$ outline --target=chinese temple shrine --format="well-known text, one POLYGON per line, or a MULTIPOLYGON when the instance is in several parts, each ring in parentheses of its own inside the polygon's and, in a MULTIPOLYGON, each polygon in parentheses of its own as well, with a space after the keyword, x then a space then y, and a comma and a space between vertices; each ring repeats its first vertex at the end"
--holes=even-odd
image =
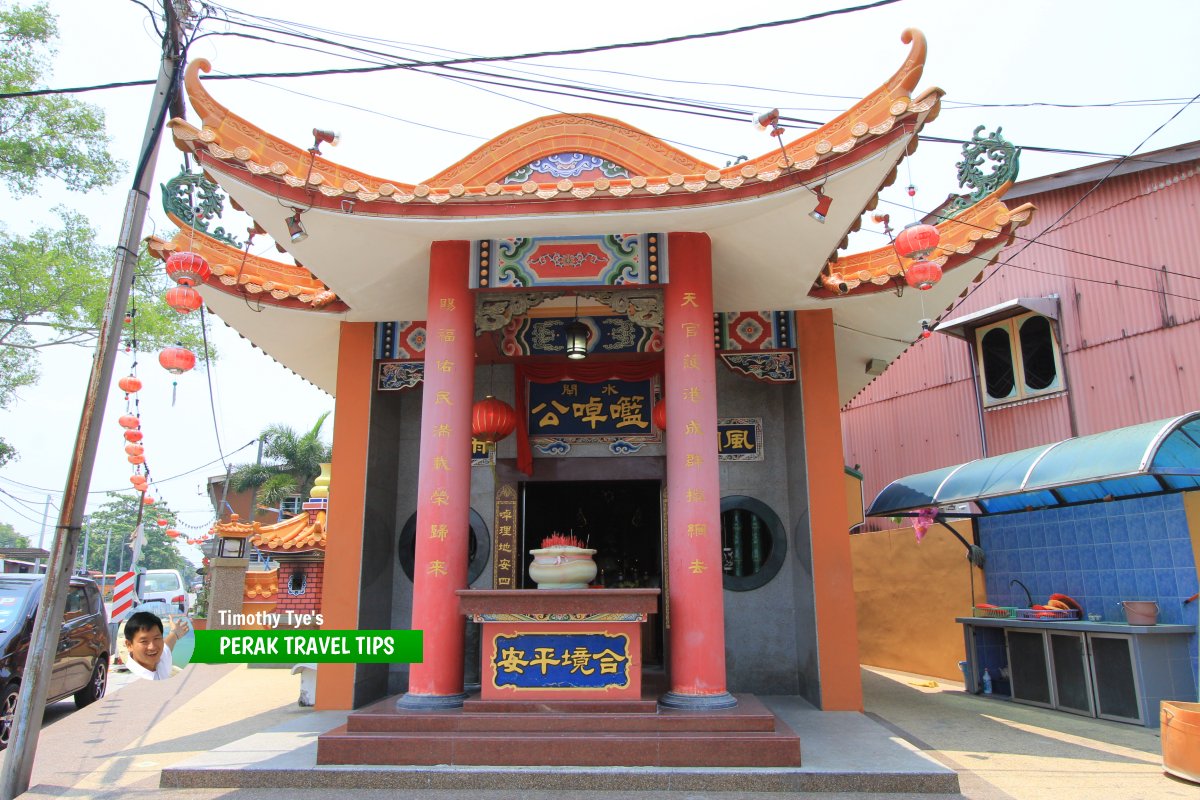
MULTIPOLYGON (((200 78, 211 66, 199 60, 188 67, 185 87, 199 122, 171 121, 174 140, 295 264, 257 257, 168 195, 179 235, 150 245, 163 260, 182 251, 202 255, 212 269, 200 289, 209 308, 274 359, 337 398, 322 611, 329 629, 418 629, 424 631, 424 661, 413 665, 321 664, 318 672, 317 707, 369 710, 366 719, 321 739, 321 763, 547 763, 547 750, 517 753, 530 728, 482 724, 531 710, 586 713, 590 730, 613 730, 595 721, 607 709, 634 716, 704 719, 762 719, 756 694, 796 694, 823 710, 862 710, 839 409, 921 334, 921 317, 937 317, 985 268, 1033 211, 1002 204, 1006 181, 961 199, 937 224, 937 245, 921 258, 942 274, 919 292, 909 273, 918 267, 889 246, 856 255, 841 252, 938 109, 942 91, 918 88, 927 49, 922 33, 908 29, 909 54, 884 84, 827 124, 793 139, 764 137, 764 155, 721 168, 617 120, 590 114, 554 114, 508 130, 422 182, 390 181, 331 162, 319 150, 330 135, 316 130, 312 147, 285 142, 219 104, 200 78), (515 731, 502 755, 480 744, 465 758, 426 728, 420 748, 382 743, 383 717, 429 718, 462 713, 462 730, 515 731), (594 578, 537 590, 529 553, 553 535, 567 541, 594 561, 594 578)), ((758 736, 744 751, 705 749, 670 755, 664 738, 652 749, 591 750, 585 763, 792 764, 800 758, 786 731, 752 722, 727 736, 758 736)), ((174 193, 188 198, 199 178, 174 193)))

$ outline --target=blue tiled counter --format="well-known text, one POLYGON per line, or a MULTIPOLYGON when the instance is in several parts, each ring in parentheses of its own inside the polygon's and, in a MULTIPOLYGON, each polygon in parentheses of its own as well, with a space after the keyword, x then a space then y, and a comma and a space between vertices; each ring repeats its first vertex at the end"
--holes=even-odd
POLYGON ((1141 626, 1110 622, 1021 620, 965 617, 956 619, 963 627, 970 676, 968 690, 981 691, 983 670, 987 668, 996 697, 1082 714, 1149 726, 1158 726, 1160 700, 1197 700, 1188 642, 1197 629, 1192 625, 1168 624, 1141 626))

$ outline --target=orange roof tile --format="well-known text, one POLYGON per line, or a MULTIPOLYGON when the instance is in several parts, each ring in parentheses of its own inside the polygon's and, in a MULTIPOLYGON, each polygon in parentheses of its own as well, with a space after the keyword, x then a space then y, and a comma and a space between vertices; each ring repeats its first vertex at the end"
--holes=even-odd
POLYGON ((281 306, 331 312, 343 312, 349 308, 335 293, 303 267, 254 256, 189 227, 173 215, 168 216, 182 228, 171 242, 152 236, 145 239, 151 254, 165 262, 173 252, 192 251, 204 257, 212 268, 212 274, 205 284, 223 292, 281 306))
POLYGON ((245 578, 244 600, 251 601, 269 600, 279 593, 278 580, 279 568, 264 571, 254 570, 247 571, 245 578))
MULTIPOLYGON (((1000 199, 1012 184, 1008 182, 978 203, 969 207, 953 218, 937 225, 940 235, 940 243, 927 259, 945 270, 966 262, 980 241, 992 240, 1002 236, 1011 237, 1015 230, 1028 222, 1035 207, 1027 203, 1010 210, 1000 199)), ((888 246, 845 256, 827 263, 821 274, 819 285, 809 294, 813 296, 837 296, 856 295, 880 290, 900 279, 901 269, 912 263, 912 259, 900 259, 892 246, 888 246)))
POLYGON ((325 526, 326 512, 318 511, 315 523, 309 524, 307 512, 267 525, 240 522, 238 515, 231 515, 230 521, 217 523, 212 530, 216 535, 228 538, 248 538, 249 543, 261 550, 276 552, 299 552, 325 549, 327 539, 325 526))

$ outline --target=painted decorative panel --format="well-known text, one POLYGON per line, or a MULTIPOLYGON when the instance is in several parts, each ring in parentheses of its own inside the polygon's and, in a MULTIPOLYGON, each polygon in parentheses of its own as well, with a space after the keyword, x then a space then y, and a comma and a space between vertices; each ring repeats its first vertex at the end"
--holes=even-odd
POLYGON ((552 383, 528 382, 529 421, 528 428, 530 438, 578 439, 582 437, 610 437, 627 440, 658 436, 650 420, 651 401, 656 383, 655 379, 631 380, 612 379, 594 383, 579 381, 564 381, 552 383))
POLYGON ((528 181, 539 183, 554 183, 565 178, 583 182, 603 179, 626 179, 632 177, 627 168, 599 156, 578 152, 563 152, 538 159, 523 167, 512 172, 503 180, 503 184, 522 184, 528 181))
POLYGON ((762 425, 762 418, 720 418, 717 425, 718 435, 718 461, 762 461, 765 457, 763 446, 762 425))
POLYGON ((783 352, 751 353, 721 353, 720 357, 731 370, 767 383, 788 383, 797 381, 796 355, 793 350, 783 352))
MULTIPOLYGON (((661 330, 644 327, 624 317, 582 317, 578 320, 588 327, 590 333, 588 344, 588 353, 632 353, 661 352, 664 347, 661 330)), ((564 355, 566 344, 566 329, 574 317, 552 318, 519 318, 504 328, 499 347, 505 356, 564 355)))
POLYGON ((729 351, 757 352, 773 350, 786 350, 794 348, 794 311, 771 311, 754 311, 722 312, 714 314, 714 333, 716 350, 729 351))
POLYGON ((391 359, 410 360, 423 360, 426 341, 426 321, 397 321, 376 323, 375 346, 375 360, 391 359))
POLYGON ((381 391, 396 391, 412 388, 422 383, 424 372, 424 361, 384 361, 378 364, 377 381, 376 390, 381 391))
POLYGON ((557 287, 658 285, 667 282, 666 238, 660 233, 550 237, 524 237, 476 241, 472 248, 471 288, 498 289, 541 287, 557 287))

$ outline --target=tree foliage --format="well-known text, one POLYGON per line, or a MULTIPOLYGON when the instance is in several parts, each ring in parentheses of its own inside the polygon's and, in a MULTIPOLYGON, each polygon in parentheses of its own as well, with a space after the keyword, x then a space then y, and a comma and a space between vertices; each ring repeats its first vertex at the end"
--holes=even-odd
MULTIPOLYGON (((113 261, 113 250, 95 244, 95 231, 81 214, 59 208, 61 228, 40 228, 29 236, 15 235, 0 229, 0 284, 6 288, 0 296, 0 409, 12 401, 18 389, 37 381, 37 352, 46 347, 68 344, 93 346, 98 335, 110 281, 109 270, 113 261)), ((179 315, 161 300, 171 281, 156 261, 144 253, 139 263, 130 306, 135 315, 132 324, 122 329, 126 340, 144 350, 154 350, 178 342, 196 351, 203 347, 199 315, 179 315)))
POLYGON ((0 523, 0 547, 11 548, 27 548, 31 547, 30 541, 28 537, 17 533, 13 526, 7 523, 0 523))
MULTIPOLYGON (((59 180, 71 190, 83 191, 114 184, 124 167, 106 151, 109 143, 103 110, 67 95, 0 98, 0 181, 16 196, 34 195, 42 178, 59 180)), ((43 88, 55 51, 53 44, 58 34, 56 20, 44 2, 29 7, 0 5, 0 92, 13 93, 43 88)))
MULTIPOLYGON (((89 536, 87 564, 83 562, 83 536, 76 555, 76 567, 97 571, 104 569, 105 540, 109 539, 108 573, 116 573, 119 566, 129 570, 132 553, 132 535, 137 523, 138 511, 141 504, 140 495, 109 493, 107 502, 89 516, 86 528, 89 536)), ((137 567, 143 569, 178 569, 184 575, 194 574, 194 568, 180 553, 173 540, 164 534, 167 529, 177 524, 176 514, 162 501, 144 508, 143 527, 146 538, 137 567), (168 527, 162 527, 156 524, 159 518, 168 520, 168 527)))
MULTIPOLYGON (((310 430, 301 434, 289 426, 277 424, 270 425, 261 432, 260 438, 263 442, 263 463, 241 465, 230 476, 230 487, 237 492, 257 490, 257 505, 278 506, 284 498, 294 495, 307 496, 320 472, 320 464, 331 461, 331 446, 320 439, 320 432, 330 412, 324 412, 310 430)), ((257 515, 257 507, 251 513, 257 515)))

